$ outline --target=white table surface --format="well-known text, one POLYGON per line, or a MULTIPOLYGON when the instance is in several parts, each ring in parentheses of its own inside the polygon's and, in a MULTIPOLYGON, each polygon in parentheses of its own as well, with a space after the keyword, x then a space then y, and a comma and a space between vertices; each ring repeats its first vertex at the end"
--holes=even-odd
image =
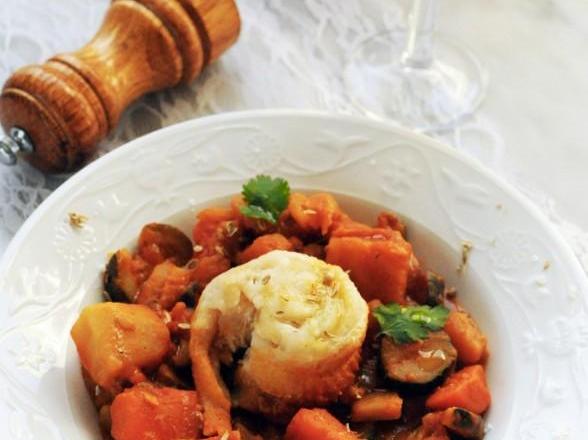
MULTIPOLYGON (((588 207, 583 198, 588 182, 588 151, 585 132, 585 109, 588 102, 588 2, 581 0, 441 0, 439 31, 470 45, 489 73, 490 81, 486 99, 473 118, 450 132, 433 134, 484 163, 535 201, 562 232, 588 270, 588 207)), ((101 154, 137 136, 176 122, 223 111, 274 107, 310 108, 349 113, 359 113, 347 102, 340 75, 342 65, 353 42, 371 33, 387 28, 402 30, 406 24, 407 0, 238 0, 243 20, 242 34, 237 45, 191 86, 151 95, 135 104, 125 115, 118 130, 102 144, 101 154)), ((41 62, 55 53, 77 49, 95 34, 109 0, 1 0, 0 5, 0 82, 4 81, 14 69, 24 64, 41 62)), ((42 175, 24 164, 16 168, 0 168, 0 255, 23 221, 46 196, 61 183, 60 179, 42 175)))

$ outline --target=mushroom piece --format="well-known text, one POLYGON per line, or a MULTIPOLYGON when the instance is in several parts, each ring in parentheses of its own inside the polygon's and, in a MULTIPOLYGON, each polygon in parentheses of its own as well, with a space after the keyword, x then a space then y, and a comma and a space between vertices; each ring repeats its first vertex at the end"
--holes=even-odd
POLYGON ((106 266, 103 277, 103 288, 110 300, 117 302, 133 302, 140 288, 152 271, 152 267, 139 257, 133 255, 125 249, 121 249, 112 255, 106 266))
POLYGON ((450 431, 462 437, 469 439, 479 439, 483 437, 484 433, 484 422, 482 417, 465 409, 456 407, 452 407, 444 411, 441 416, 441 424, 447 428, 450 431))
POLYGON ((426 340, 407 344, 397 344, 394 340, 387 336, 382 339, 381 349, 380 353, 382 364, 388 377, 393 380, 406 383, 417 384, 425 384, 431 382, 439 376, 454 363, 457 357, 457 352, 445 331, 432 332, 426 340))
POLYGON ((181 266, 185 265, 193 256, 193 246, 191 240, 181 231, 175 227, 170 225, 157 223, 152 223, 144 226, 140 234, 138 244, 138 255, 150 264, 155 265, 160 264, 166 260, 171 259, 176 265, 181 266))
POLYGON ((425 304, 430 306, 434 306, 439 304, 443 304, 445 297, 445 282, 443 277, 431 271, 425 271, 418 267, 411 275, 409 278, 407 289, 407 294, 419 304, 425 304))

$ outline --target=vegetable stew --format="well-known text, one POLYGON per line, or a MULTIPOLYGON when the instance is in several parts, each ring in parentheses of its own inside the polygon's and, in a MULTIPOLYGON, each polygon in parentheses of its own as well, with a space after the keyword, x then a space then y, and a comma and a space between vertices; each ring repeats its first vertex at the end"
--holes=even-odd
POLYGON ((197 213, 191 238, 171 225, 150 223, 139 232, 137 249, 115 251, 104 268, 103 287, 107 301, 85 307, 71 331, 81 361, 83 377, 96 408, 103 438, 116 440, 259 439, 311 440, 316 439, 402 439, 406 440, 483 439, 484 415, 492 403, 484 366, 489 356, 486 338, 473 317, 460 306, 455 290, 446 288, 443 277, 422 267, 407 238, 407 228, 393 212, 382 212, 371 226, 357 221, 341 209, 335 198, 329 193, 306 194, 291 192, 287 180, 260 175, 245 184, 242 193, 234 197, 229 206, 210 207, 197 213))

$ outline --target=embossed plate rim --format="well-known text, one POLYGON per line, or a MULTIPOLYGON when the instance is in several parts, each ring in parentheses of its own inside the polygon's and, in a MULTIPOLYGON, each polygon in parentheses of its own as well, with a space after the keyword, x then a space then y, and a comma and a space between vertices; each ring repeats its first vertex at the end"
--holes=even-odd
POLYGON ((588 279, 573 251, 562 235, 551 223, 537 205, 501 177, 485 167, 478 161, 454 149, 440 141, 420 133, 384 120, 375 120, 365 117, 325 112, 321 111, 278 108, 227 112, 179 122, 139 137, 119 147, 86 166, 74 174, 47 197, 23 224, 11 240, 0 260, 0 274, 13 256, 22 240, 38 220, 53 204, 55 200, 60 198, 68 191, 76 185, 83 182, 84 177, 91 175, 95 169, 103 166, 108 162, 115 161, 118 157, 126 154, 155 135, 163 135, 175 131, 180 127, 186 127, 192 125, 194 129, 201 125, 225 121, 234 122, 242 118, 247 119, 259 117, 265 118, 278 117, 323 117, 345 121, 362 121, 365 125, 383 128, 399 133, 406 137, 412 137, 416 142, 425 144, 429 147, 438 149, 445 153, 450 155, 491 179, 497 185, 515 199, 540 222, 543 227, 557 239, 558 245, 565 250, 573 265, 579 279, 584 279, 588 285, 588 279))
MULTIPOLYGON (((366 162, 372 156, 371 162, 376 162, 373 157, 383 152, 392 156, 390 151, 399 146, 417 155, 422 154, 421 149, 435 151, 459 163, 465 171, 471 170, 476 176, 480 175, 499 191, 505 194, 537 223, 536 229, 544 233, 554 252, 560 255, 571 275, 564 278, 571 278, 575 284, 579 285, 582 295, 583 306, 585 306, 587 287, 588 283, 579 263, 571 250, 555 228, 550 224, 537 207, 517 191, 473 159, 465 156, 439 142, 422 135, 385 122, 345 115, 334 115, 322 112, 301 110, 259 110, 221 114, 177 124, 139 138, 112 152, 78 172, 53 193, 30 217, 13 239, 0 263, 0 285, 5 277, 11 277, 7 271, 22 250, 21 247, 28 235, 40 225, 44 219, 52 214, 52 209, 63 201, 63 209, 70 197, 83 197, 85 191, 91 193, 85 185, 86 181, 97 174, 96 172, 107 167, 128 171, 121 159, 126 158, 128 163, 131 159, 141 158, 141 147, 145 147, 146 159, 153 159, 150 155, 158 152, 152 145, 160 145, 172 139, 175 134, 181 135, 175 144, 171 143, 170 149, 186 144, 186 133, 196 133, 206 132, 207 127, 213 127, 209 131, 214 132, 215 127, 227 125, 242 128, 260 121, 261 126, 272 127, 271 122, 289 122, 294 125, 304 121, 324 122, 328 126, 356 125, 360 135, 363 128, 367 133, 371 130, 375 137, 383 137, 382 133, 390 134, 390 138, 397 139, 398 144, 389 144, 377 150, 372 144, 373 151, 366 156, 357 155, 342 162, 337 162, 340 171, 345 166, 340 163, 357 165, 358 162, 366 162), (146 147, 151 145, 151 151, 146 147)), ((536 432, 540 431, 543 427, 533 423, 520 425, 518 434, 523 438, 533 439, 536 432)), ((442 171, 448 171, 439 166, 436 171, 436 163, 434 169, 428 169, 433 183, 433 190, 438 191, 435 178, 443 178, 442 171)), ((305 172, 297 174, 299 182, 305 174, 310 180, 318 172, 306 164, 305 172)), ((548 401, 558 397, 556 385, 548 383, 548 401)), ((196 150, 195 146, 189 146, 175 153, 176 156, 187 153, 192 148, 196 150)), ((295 169, 301 164, 288 158, 290 169, 295 169)), ((329 137, 332 133, 326 133, 328 142, 337 143, 340 139, 329 137)), ((454 175, 459 181, 458 186, 467 182, 459 175, 454 175)), ((348 146, 341 140, 342 151, 346 155, 348 146)), ((272 137, 265 139, 270 141, 268 148, 273 148, 272 137)), ((441 195, 434 191, 433 196, 441 200, 441 195)), ((584 375, 581 382, 584 386, 588 385, 584 375)), ((400 169, 407 169, 402 167, 407 164, 400 164, 400 169)), ((206 139, 201 141, 202 146, 206 143, 206 139)), ((90 179, 90 190, 93 183, 90 179)), ((556 346, 560 351, 563 347, 556 346)), ((194 139, 190 134, 189 139, 194 139)))

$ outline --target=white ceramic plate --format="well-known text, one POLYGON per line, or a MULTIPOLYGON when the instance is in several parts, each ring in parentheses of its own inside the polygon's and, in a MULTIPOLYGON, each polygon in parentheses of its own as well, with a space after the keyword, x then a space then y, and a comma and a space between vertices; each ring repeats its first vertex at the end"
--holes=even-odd
POLYGON ((460 291, 460 298, 489 336, 492 353, 488 371, 494 402, 488 417, 490 429, 486 440, 583 439, 588 431, 588 355, 587 281, 569 248, 533 206, 478 165, 433 140, 384 124, 357 118, 288 111, 225 114, 180 124, 140 138, 95 162, 71 178, 40 207, 16 235, 0 265, 0 439, 98 439, 96 417, 82 384, 76 353, 68 333, 83 304, 100 301, 100 275, 107 253, 132 242, 145 222, 168 220, 189 229, 195 210, 213 200, 238 192, 245 180, 261 172, 286 177, 295 189, 325 190, 340 194, 344 207, 362 217, 372 215, 380 206, 395 210, 407 219, 417 254, 429 267, 440 272, 460 291), (463 240, 471 241, 474 247, 464 274, 457 272, 463 240), (71 211, 89 216, 87 224, 80 230, 72 228, 66 219, 71 211))

